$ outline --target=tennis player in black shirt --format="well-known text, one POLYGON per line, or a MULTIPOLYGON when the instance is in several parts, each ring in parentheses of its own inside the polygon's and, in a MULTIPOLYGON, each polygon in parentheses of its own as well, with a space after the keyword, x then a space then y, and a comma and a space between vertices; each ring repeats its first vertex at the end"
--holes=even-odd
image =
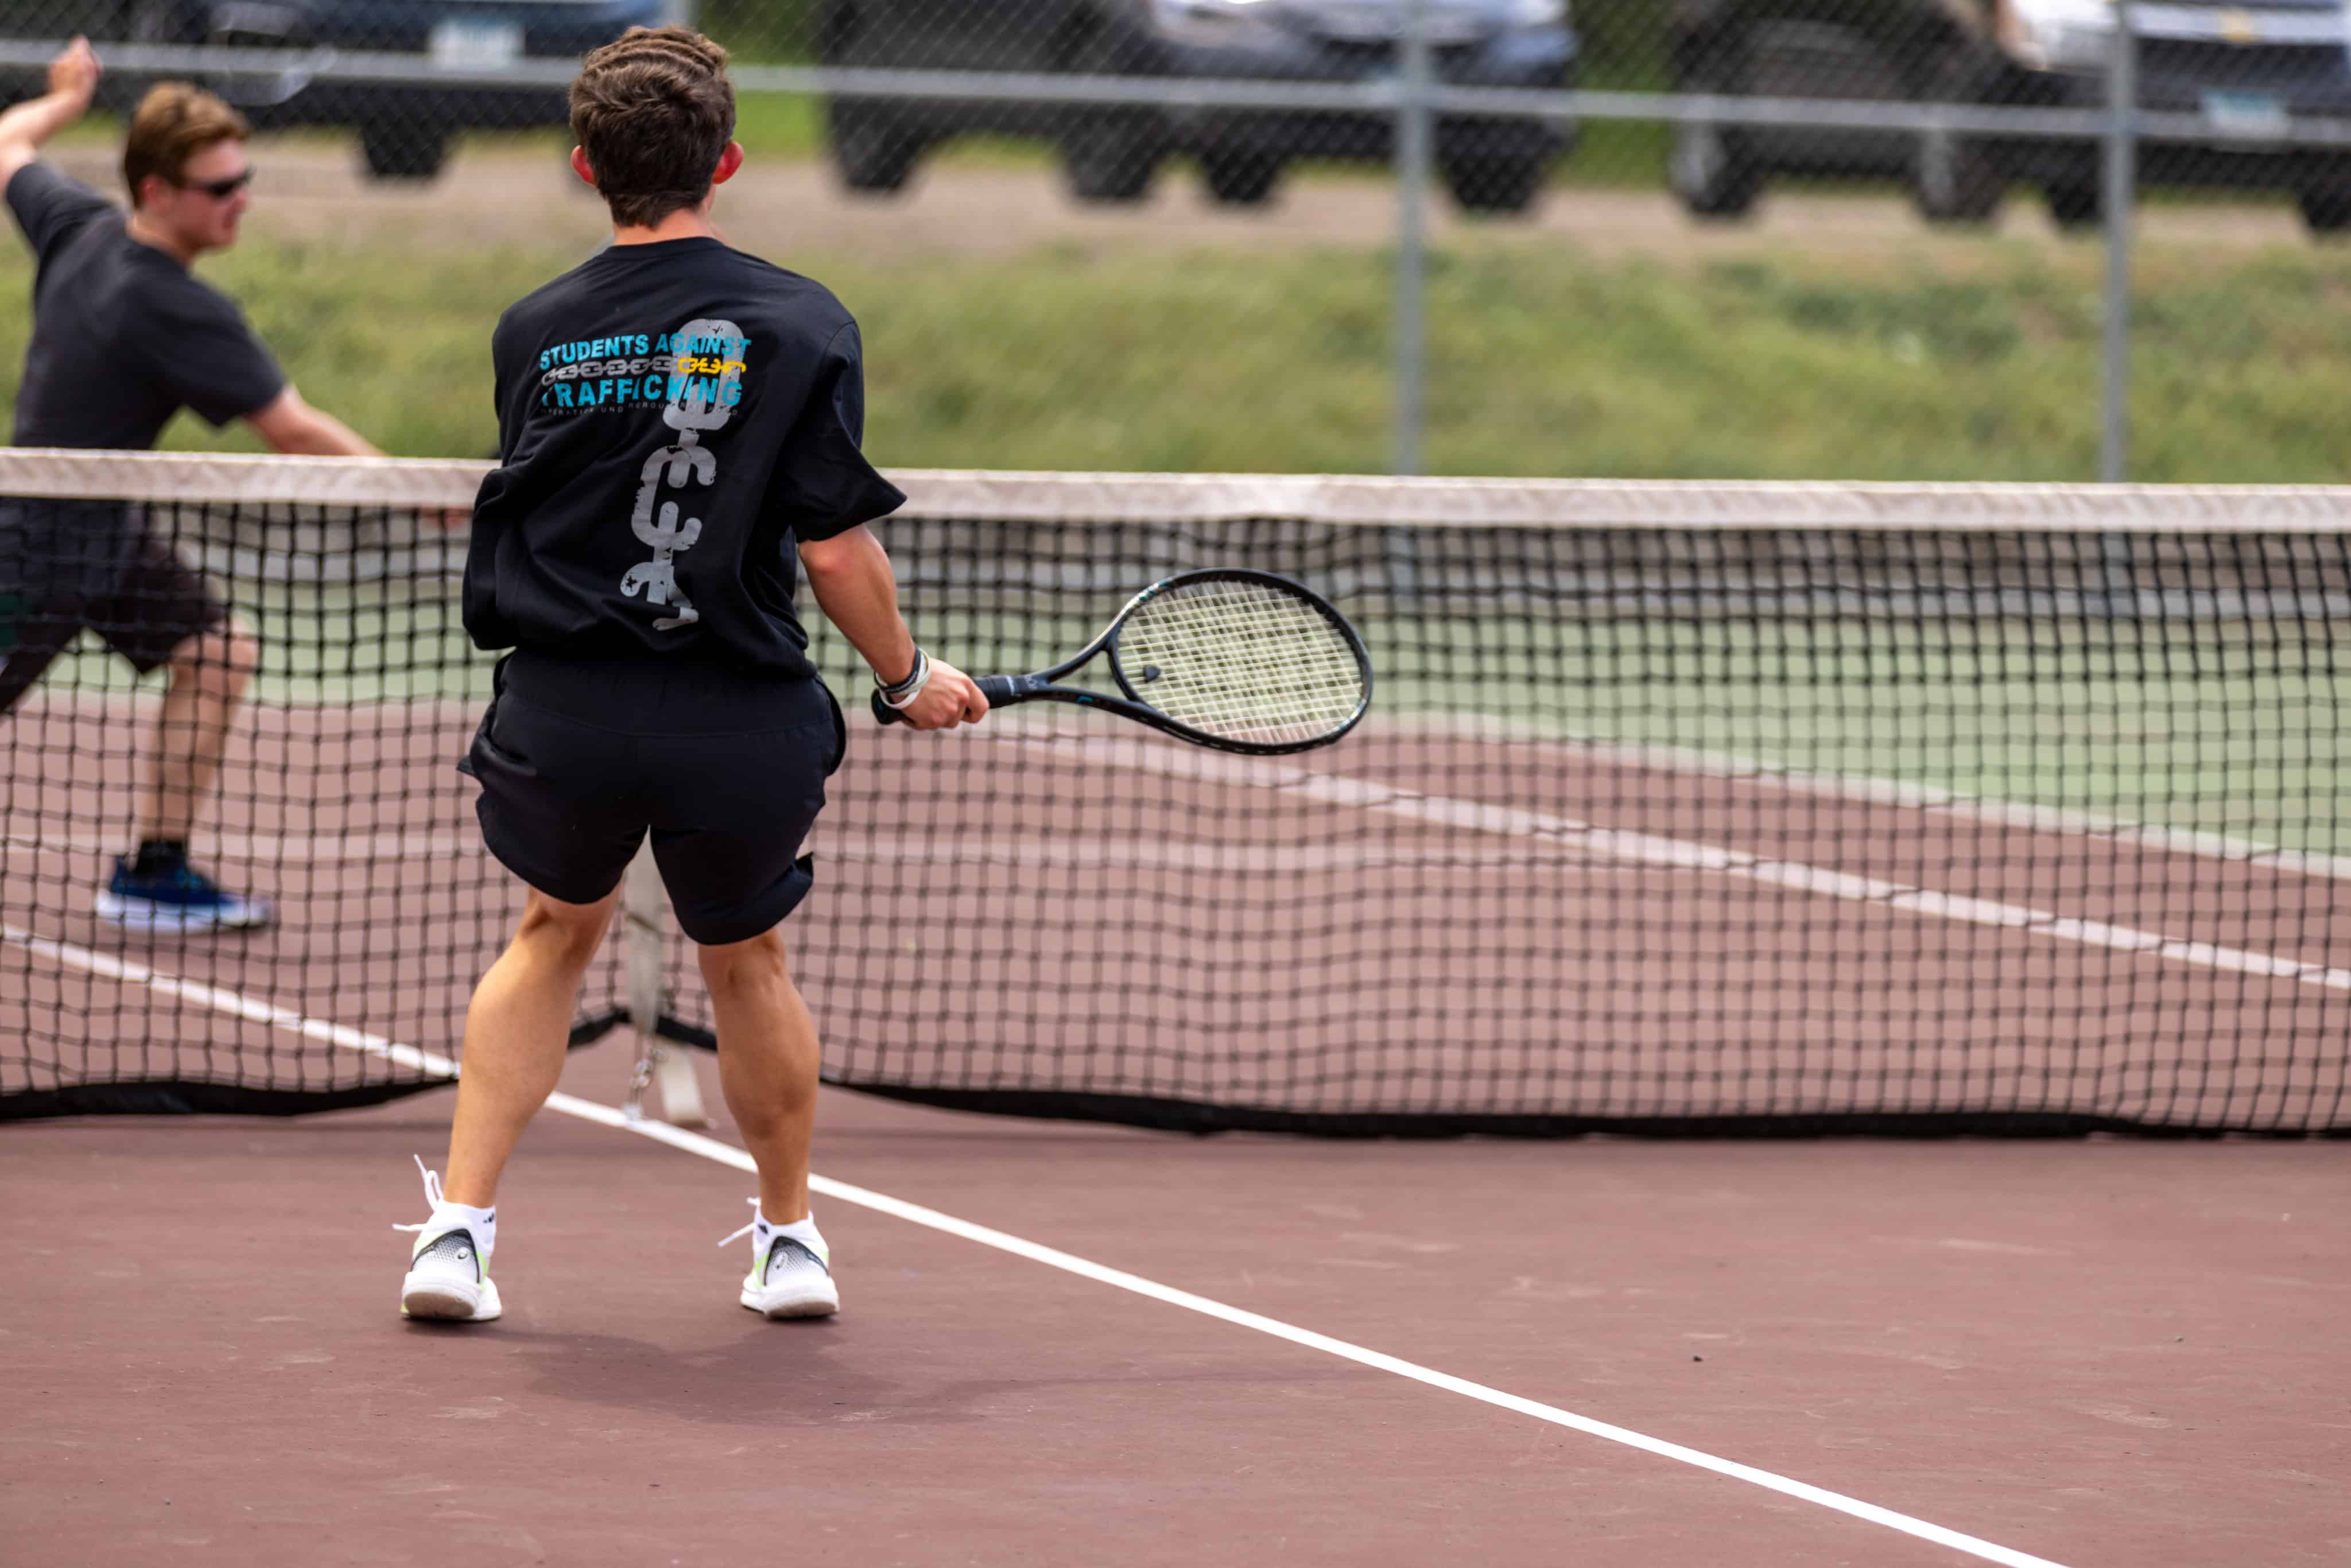
POLYGON ((951 728, 987 711, 975 683, 918 650, 899 614, 889 558, 866 526, 904 500, 862 456, 862 378, 857 326, 826 288, 725 246, 709 224, 715 189, 740 167, 724 51, 693 31, 638 28, 587 57, 570 93, 575 168, 609 203, 613 245, 507 309, 492 339, 501 458, 478 494, 464 588, 465 623, 478 646, 512 649, 464 766, 482 785, 476 809, 487 847, 529 886, 517 934, 478 986, 469 1011, 444 1188, 433 1172, 402 1299, 408 1315, 479 1322, 502 1311, 490 1274, 496 1181, 520 1134, 557 1083, 580 980, 609 925, 622 873, 647 833, 682 927, 697 945, 714 1009, 722 1087, 760 1176, 743 1304, 775 1318, 827 1315, 840 1300, 806 1197, 820 1046, 776 927, 810 891, 811 864, 799 853, 847 738, 840 709, 815 674, 792 603, 799 568, 822 610, 872 665, 885 697, 918 729, 951 728))
MULTIPOLYGON (((88 108, 100 68, 87 42, 78 39, 50 66, 48 93, 0 115, 0 187, 37 259, 33 328, 15 409, 14 444, 26 446, 147 449, 183 406, 217 425, 242 419, 278 452, 370 455, 376 450, 337 420, 307 405, 230 300, 188 271, 197 256, 233 246, 249 198, 245 121, 217 98, 181 83, 156 86, 137 109, 125 141, 122 173, 134 205, 128 218, 95 192, 36 159, 39 147, 88 108)), ((140 846, 119 862, 95 903, 99 917, 128 926, 195 932, 261 926, 272 917, 267 901, 225 891, 188 863, 187 843, 198 805, 214 779, 234 712, 260 658, 257 642, 171 548, 122 503, 0 502, 0 595, 14 610, 0 620, 0 714, 8 711, 82 629, 92 630, 142 674, 168 665, 152 781, 141 804, 140 846)))

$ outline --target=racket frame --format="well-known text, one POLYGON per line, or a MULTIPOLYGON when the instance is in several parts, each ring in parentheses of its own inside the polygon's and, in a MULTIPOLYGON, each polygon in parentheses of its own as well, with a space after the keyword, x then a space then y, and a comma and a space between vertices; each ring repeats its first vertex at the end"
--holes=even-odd
MULTIPOLYGON (((1356 629, 1330 602, 1302 585, 1277 574, 1249 568, 1207 568, 1177 573, 1148 586, 1128 601, 1095 638, 1075 654, 1046 669, 1025 674, 984 676, 975 682, 994 708, 1045 700, 1097 709, 1138 722, 1190 743, 1222 751, 1256 756, 1285 755, 1316 748, 1338 741, 1359 723, 1369 709, 1374 674, 1367 650, 1356 629), (1198 730, 1155 709, 1134 688, 1118 657, 1116 645, 1120 631, 1135 611, 1164 593, 1192 584, 1217 580, 1251 582, 1273 587, 1303 601, 1340 633, 1355 659, 1364 682, 1361 700, 1345 721, 1325 733, 1301 741, 1244 742, 1198 730), (1112 677, 1124 697, 1055 684, 1108 651, 1112 677)), ((883 702, 877 689, 872 703, 877 719, 885 725, 902 722, 902 716, 883 702)))

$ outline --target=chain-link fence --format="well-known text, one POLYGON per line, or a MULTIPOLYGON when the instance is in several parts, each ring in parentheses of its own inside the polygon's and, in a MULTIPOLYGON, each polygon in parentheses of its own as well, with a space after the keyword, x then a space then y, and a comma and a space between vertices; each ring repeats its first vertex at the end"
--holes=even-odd
MULTIPOLYGON (((827 170, 828 199, 912 211, 916 192, 956 186, 969 253, 995 269, 987 309, 1001 346, 1024 345, 1075 422, 1122 407, 1121 376, 1081 361, 1136 355, 1155 321, 1213 369, 1197 384, 1251 390, 1295 437, 1261 450, 1176 439, 1117 451, 1080 439, 1004 454, 1116 465, 1362 466, 1372 425, 1390 464, 1498 467, 1487 446, 1447 437, 1448 408, 1553 374, 1542 418, 1479 417, 1531 453, 1518 471, 1638 467, 1640 443, 1596 451, 1584 439, 1604 389, 1557 372, 1561 342, 1589 346, 1642 314, 1624 302, 1652 281, 1627 257, 1607 299, 1577 298, 1573 275, 1610 256, 1615 218, 1676 225, 1698 263, 1641 307, 1668 327, 1676 301, 1702 315, 1753 293, 1802 329, 1841 315, 1885 316, 1876 343, 1926 382, 1997 337, 1937 288, 2011 252, 1898 298, 1842 262, 1856 246, 1928 256, 1944 229, 2105 234, 2105 262, 2059 247, 2004 329, 2032 348, 2036 308, 2057 337, 2091 341, 2065 368, 2084 402, 2105 382, 2104 473, 2121 473, 2126 340, 2135 198, 2143 187, 2168 204, 2204 199, 2213 230, 2290 208, 2313 237, 2351 229, 2351 50, 2344 0, 19 0, 0 23, 0 96, 33 92, 54 39, 78 30, 101 42, 112 108, 166 74, 205 80, 264 129, 347 128, 376 180, 433 177, 464 134, 558 126, 576 57, 633 24, 694 20, 734 50, 747 121, 789 162, 827 170), (1047 223, 1030 254, 1063 269, 1029 294, 1000 239, 1048 184, 1072 213, 1159 212, 1160 233, 1130 246, 1107 230, 1047 223), (1813 230, 1783 236, 1763 263, 1707 237, 1765 224, 1782 202, 1813 230), (1031 316, 1086 322, 1046 353, 1031 316), (1565 190, 1589 221, 1541 228, 1565 190), (1584 329, 1571 340, 1546 334, 1580 311, 1584 329), (1516 220, 1557 246, 1511 242, 1516 220), (1301 183, 1347 195, 1292 203, 1301 183)), ((929 296, 904 311, 914 336, 977 325, 971 305, 929 296)), ((860 268, 885 265, 893 231, 870 225, 854 246, 860 268)), ((956 449, 893 456, 987 462, 987 452, 956 449)), ((922 393, 1003 397, 1005 384, 922 393)), ((1761 351, 1725 331, 1724 355, 1761 351)))

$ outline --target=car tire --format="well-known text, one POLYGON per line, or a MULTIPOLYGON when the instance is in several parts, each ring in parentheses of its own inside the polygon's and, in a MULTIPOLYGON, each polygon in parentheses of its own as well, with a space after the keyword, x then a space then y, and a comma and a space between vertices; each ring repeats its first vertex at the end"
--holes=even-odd
POLYGON ((447 131, 397 121, 375 121, 360 126, 360 148, 367 174, 378 180, 429 180, 440 173, 447 156, 450 140, 447 131))
POLYGON ((2096 182, 2082 183, 2051 183, 2043 187, 2043 194, 2053 221, 2061 230, 2081 231, 2098 227, 2104 215, 2101 186, 2096 182))
POLYGON ((1156 177, 1162 153, 1144 118, 1113 111, 1086 118, 1066 136, 1063 150, 1065 172, 1071 193, 1079 200, 1091 203, 1131 204, 1145 198, 1156 177))
POLYGON ((2297 193, 2297 204, 2306 227, 2314 236, 2337 236, 2351 231, 2351 177, 2332 183, 2307 187, 2297 193))
POLYGON ((1467 214, 1521 214, 1532 208, 1544 184, 1550 161, 1547 156, 1440 159, 1440 173, 1456 204, 1467 214))
POLYGON ((1200 155, 1205 183, 1213 200, 1221 205, 1259 206, 1270 202, 1284 170, 1281 160, 1260 152, 1211 152, 1200 155))
MULTIPOLYGON (((1146 197, 1169 150, 1155 111, 1118 109, 1080 109, 1066 120, 1061 139, 1065 175, 1071 193, 1082 202, 1128 204, 1146 197)), ((1133 76, 1145 69, 1145 57, 1135 37, 1113 30, 1096 29, 1079 38, 1056 60, 1059 66, 1079 75, 1133 76)))
POLYGON ((835 169, 843 186, 855 193, 893 193, 902 190, 925 147, 925 138, 893 122, 892 110, 882 106, 835 101, 829 106, 831 141, 835 169))
MULTIPOLYGON (((1749 138, 1741 129, 1707 121, 1679 121, 1673 127, 1667 168, 1669 185, 1690 216, 1711 221, 1737 220, 1750 215, 1763 184, 1763 173, 1749 138)), ((1705 61, 1684 73, 1675 90, 1695 94, 1732 94, 1740 91, 1746 70, 1740 45, 1719 44, 1705 61)))

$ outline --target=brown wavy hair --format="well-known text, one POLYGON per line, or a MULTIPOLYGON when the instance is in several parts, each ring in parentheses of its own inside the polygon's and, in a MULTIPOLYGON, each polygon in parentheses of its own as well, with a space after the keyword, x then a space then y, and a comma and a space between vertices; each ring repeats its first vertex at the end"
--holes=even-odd
POLYGON ((153 175, 176 185, 193 156, 224 141, 246 141, 251 134, 247 121, 225 102, 211 93, 185 82, 162 82, 148 90, 132 116, 122 155, 122 177, 134 207, 138 203, 143 180, 153 175))
POLYGON ((569 94, 570 127, 617 225, 651 226, 676 211, 695 206, 708 195, 716 164, 735 134, 736 105, 724 48, 691 29, 632 27, 623 37, 587 56, 569 94))

